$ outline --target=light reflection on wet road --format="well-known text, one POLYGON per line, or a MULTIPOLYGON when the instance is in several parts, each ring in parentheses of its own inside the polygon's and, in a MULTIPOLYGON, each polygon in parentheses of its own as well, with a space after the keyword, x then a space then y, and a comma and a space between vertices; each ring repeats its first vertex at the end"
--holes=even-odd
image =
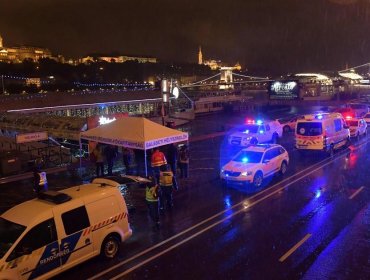
MULTIPOLYGON (((111 278, 152 257, 153 260, 122 277, 122 279, 264 279, 321 279, 325 278, 346 279, 362 279, 369 275, 369 246, 370 195, 369 186, 370 144, 364 143, 370 139, 361 139, 362 147, 351 146, 351 152, 345 151, 338 152, 333 162, 324 155, 300 156, 293 148, 293 134, 287 134, 279 142, 289 151, 291 163, 284 178, 276 176, 265 180, 265 185, 257 190, 252 187, 238 186, 222 187, 218 177, 220 166, 236 153, 238 149, 228 147, 224 138, 209 139, 191 144, 191 179, 179 180, 180 190, 175 193, 175 210, 161 217, 162 229, 156 233, 151 230, 144 200, 144 190, 136 189, 126 190, 127 199, 133 207, 130 212, 130 221, 135 235, 122 246, 119 259, 106 263, 93 259, 55 278, 85 279, 91 277, 177 234, 182 234, 129 263, 121 265, 99 279, 111 278), (312 235, 282 262, 278 260, 308 234, 312 235), (361 186, 365 186, 353 199, 349 199, 361 186), (157 258, 153 258, 165 250, 170 250, 157 258), (185 242, 178 246, 178 242, 185 242)), ((17 201, 33 195, 28 181, 1 186, 2 195, 9 195, 9 200, 3 202, 2 209, 6 209, 17 201)), ((204 122, 194 132, 194 135, 207 128, 207 120, 212 120, 212 125, 207 129, 216 130, 222 120, 204 117, 200 122, 204 122)), ((66 176, 61 183, 60 178, 51 176, 51 185, 58 188, 65 184, 70 185, 76 179, 66 176)), ((244 118, 234 117, 227 120, 228 124, 244 118)))

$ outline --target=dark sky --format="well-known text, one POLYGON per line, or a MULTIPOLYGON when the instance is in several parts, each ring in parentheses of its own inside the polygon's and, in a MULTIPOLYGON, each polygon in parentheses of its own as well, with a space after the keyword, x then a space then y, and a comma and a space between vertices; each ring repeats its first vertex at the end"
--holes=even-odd
POLYGON ((303 71, 342 70, 346 64, 353 66, 368 62, 370 58, 370 0, 184 0, 51 0, 0 0, 0 33, 3 37, 5 47, 22 44, 48 47, 54 53, 60 53, 67 57, 78 57, 92 52, 109 53, 115 51, 125 54, 144 54, 154 56, 164 61, 189 62, 196 62, 198 46, 202 46, 204 57, 218 59, 231 63, 239 62, 250 70, 292 72, 303 71))

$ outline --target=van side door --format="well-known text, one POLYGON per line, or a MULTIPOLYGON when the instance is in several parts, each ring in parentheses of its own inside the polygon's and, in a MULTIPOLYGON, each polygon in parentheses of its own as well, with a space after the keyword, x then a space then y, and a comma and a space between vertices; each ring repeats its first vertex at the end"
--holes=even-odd
POLYGON ((68 209, 58 208, 54 209, 54 214, 58 229, 61 260, 62 269, 64 270, 90 258, 93 252, 92 237, 90 229, 90 223, 86 208, 82 201, 76 200, 69 203, 68 209))
POLYGON ((32 279, 41 276, 47 277, 48 274, 55 274, 60 270, 61 262, 59 255, 59 247, 54 217, 38 224, 32 228, 23 236, 5 262, 8 262, 11 269, 17 269, 19 277, 19 279, 32 279))

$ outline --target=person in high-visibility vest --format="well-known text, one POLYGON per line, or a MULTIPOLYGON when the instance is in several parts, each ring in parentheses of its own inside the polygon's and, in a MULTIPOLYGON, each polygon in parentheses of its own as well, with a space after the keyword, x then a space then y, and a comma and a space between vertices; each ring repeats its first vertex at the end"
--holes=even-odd
POLYGON ((148 178, 152 181, 146 185, 146 201, 148 208, 149 214, 154 224, 154 228, 157 229, 160 227, 159 216, 159 208, 158 193, 159 189, 157 184, 154 182, 154 178, 150 177, 148 178))
POLYGON ((175 182, 175 178, 173 174, 173 173, 168 165, 164 167, 165 171, 161 171, 160 174, 159 182, 160 186, 160 211, 163 213, 166 209, 171 210, 173 207, 173 189, 174 187, 177 191, 177 186, 175 182))
POLYGON ((153 169, 153 173, 155 177, 157 183, 159 182, 160 172, 161 165, 162 166, 168 164, 165 156, 164 153, 160 151, 158 147, 156 147, 151 157, 151 166, 153 169))
POLYGON ((37 195, 38 194, 41 192, 49 190, 48 189, 48 184, 47 179, 46 172, 42 171, 42 167, 43 163, 42 159, 37 159, 35 162, 34 171, 33 169, 34 179, 34 185, 33 189, 37 195))

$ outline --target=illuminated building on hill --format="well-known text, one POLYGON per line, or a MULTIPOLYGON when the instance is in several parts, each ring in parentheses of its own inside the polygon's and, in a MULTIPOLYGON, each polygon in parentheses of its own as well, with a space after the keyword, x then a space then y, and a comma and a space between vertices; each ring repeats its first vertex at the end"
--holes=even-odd
POLYGON ((0 62, 17 63, 22 63, 25 59, 30 60, 37 62, 41 59, 46 58, 57 60, 61 57, 57 58, 53 57, 50 51, 46 48, 26 46, 8 47, 3 46, 3 40, 0 35, 0 62))

